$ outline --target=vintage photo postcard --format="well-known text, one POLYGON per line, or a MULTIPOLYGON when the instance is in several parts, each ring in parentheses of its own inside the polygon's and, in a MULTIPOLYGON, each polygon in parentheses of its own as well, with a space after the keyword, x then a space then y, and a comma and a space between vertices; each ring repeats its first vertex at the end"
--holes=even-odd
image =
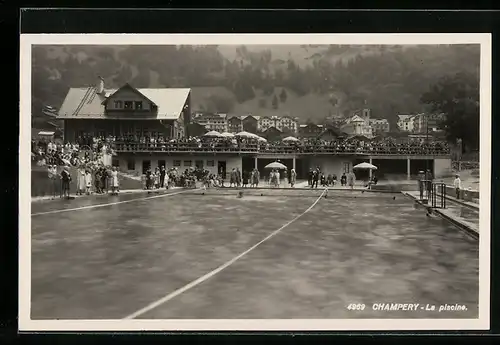
POLYGON ((294 331, 327 330, 483 330, 489 328, 490 299, 491 34, 334 34, 239 35, 34 34, 21 36, 20 110, 19 274, 19 327, 21 331, 114 331, 273 330, 294 331))

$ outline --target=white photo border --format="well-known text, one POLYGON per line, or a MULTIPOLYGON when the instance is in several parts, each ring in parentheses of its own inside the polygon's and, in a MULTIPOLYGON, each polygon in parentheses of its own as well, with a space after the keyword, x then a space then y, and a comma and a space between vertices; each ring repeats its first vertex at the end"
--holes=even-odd
POLYGON ((490 33, 399 34, 21 34, 20 41, 20 132, 19 157, 19 331, 26 331, 351 331, 486 330, 490 329, 490 237, 491 193, 490 189, 491 173, 491 68, 492 50, 490 33), (298 319, 280 320, 276 319, 176 320, 32 320, 30 316, 31 304, 31 160, 30 153, 31 131, 31 57, 33 45, 66 45, 72 45, 276 45, 327 44, 372 45, 396 44, 401 45, 480 44, 480 59, 480 226, 481 232, 479 242, 479 317, 475 319, 298 319))

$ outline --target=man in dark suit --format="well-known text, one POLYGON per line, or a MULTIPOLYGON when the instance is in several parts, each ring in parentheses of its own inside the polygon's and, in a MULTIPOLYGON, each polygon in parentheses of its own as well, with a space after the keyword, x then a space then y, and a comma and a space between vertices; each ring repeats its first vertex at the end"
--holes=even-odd
POLYGON ((164 186, 165 179, 166 173, 165 165, 164 167, 163 164, 160 168, 160 185, 162 189, 164 186))
POLYGON ((312 186, 313 181, 313 177, 314 173, 312 168, 310 168, 308 175, 308 186, 312 186))
POLYGON ((320 176, 320 169, 318 168, 315 169, 313 173, 312 182, 311 188, 318 188, 318 183, 320 176))

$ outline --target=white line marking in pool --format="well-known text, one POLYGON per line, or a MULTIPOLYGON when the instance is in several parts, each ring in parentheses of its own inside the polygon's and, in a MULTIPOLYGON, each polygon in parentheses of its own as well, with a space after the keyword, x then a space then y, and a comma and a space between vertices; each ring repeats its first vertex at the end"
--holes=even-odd
POLYGON ((320 200, 328 189, 324 189, 320 196, 316 199, 312 205, 303 212, 273 232, 262 240, 224 264, 218 267, 210 272, 167 295, 143 308, 125 317, 124 319, 133 319, 152 310, 161 305, 169 301, 179 295, 204 282, 223 270, 250 252, 264 242, 273 237, 288 226, 310 211, 320 200))
POLYGON ((31 216, 35 216, 42 215, 59 213, 72 211, 76 211, 88 209, 97 208, 127 203, 152 199, 164 197, 185 193, 192 190, 185 190, 177 192, 171 193, 158 195, 147 197, 139 198, 128 200, 120 201, 109 203, 93 205, 85 206, 74 208, 54 210, 50 211, 35 213, 31 214, 31 216))

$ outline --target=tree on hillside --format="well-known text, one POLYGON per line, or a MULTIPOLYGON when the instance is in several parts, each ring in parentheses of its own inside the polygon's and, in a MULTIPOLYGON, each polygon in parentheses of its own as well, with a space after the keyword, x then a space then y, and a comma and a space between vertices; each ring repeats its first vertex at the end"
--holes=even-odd
POLYGON ((310 79, 306 79, 304 71, 299 67, 297 67, 289 71, 287 81, 287 87, 294 91, 297 95, 302 96, 307 95, 310 91, 310 82, 309 84, 310 79))
POLYGON ((131 83, 134 87, 139 88, 148 88, 150 85, 150 70, 146 66, 142 65, 138 67, 138 73, 132 81, 131 83))
POLYGON ((239 79, 235 84, 233 91, 235 95, 237 100, 239 103, 243 103, 248 100, 254 99, 255 95, 255 93, 252 86, 248 81, 243 79, 239 79))
POLYGON ((276 69, 274 73, 274 81, 276 85, 282 85, 285 79, 285 74, 283 70, 279 68, 280 69, 276 69))
POLYGON ((334 95, 330 95, 329 99, 329 103, 333 106, 336 106, 338 104, 338 100, 334 95))
POLYGON ((431 106, 434 112, 445 114, 445 119, 441 124, 446 133, 448 139, 454 142, 458 139, 462 140, 464 151, 467 149, 477 149, 479 145, 479 136, 480 132, 479 121, 479 81, 476 75, 465 73, 458 73, 454 75, 442 77, 438 82, 430 87, 430 90, 424 93, 421 98, 422 102, 431 106))
POLYGON ((124 65, 118 75, 113 79, 116 85, 119 87, 125 84, 126 83, 130 83, 132 79, 132 75, 133 75, 131 68, 129 65, 124 65))
POLYGON ((263 88, 262 88, 264 95, 269 96, 274 92, 274 84, 272 80, 268 79, 266 79, 263 83, 263 88))
POLYGON ((234 100, 231 98, 218 95, 211 95, 208 99, 207 109, 210 113, 211 112, 229 113, 233 111, 235 104, 234 100))
POLYGON ((279 105, 278 99, 276 95, 275 94, 272 101, 272 105, 273 109, 278 109, 279 105))
POLYGON ((280 99, 281 103, 285 103, 287 99, 287 94, 285 89, 283 88, 280 94, 280 99))

